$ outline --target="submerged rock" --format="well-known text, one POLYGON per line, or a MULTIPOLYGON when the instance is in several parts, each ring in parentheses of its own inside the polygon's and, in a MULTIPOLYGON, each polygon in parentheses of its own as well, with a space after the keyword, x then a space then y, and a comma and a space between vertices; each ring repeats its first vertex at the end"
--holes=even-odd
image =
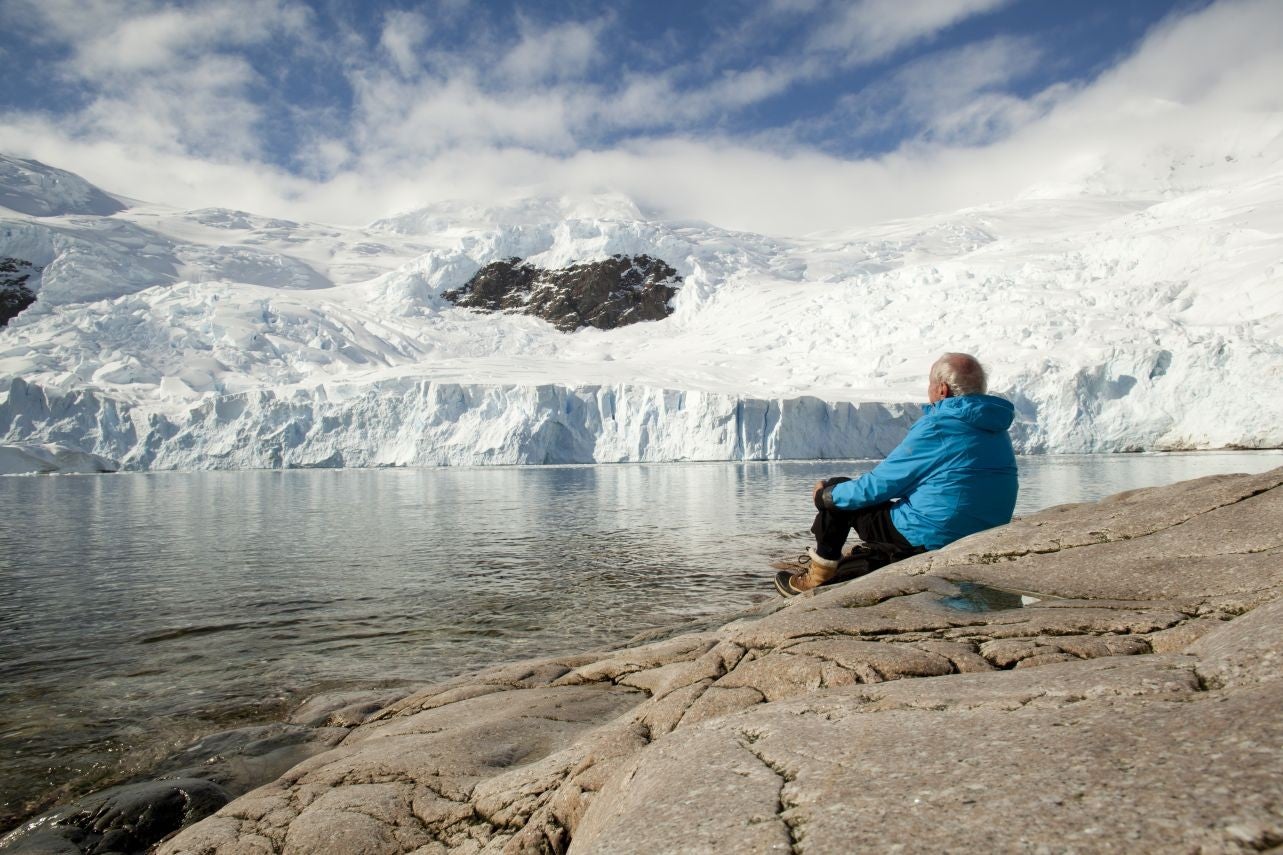
POLYGON ((161 762, 151 773, 157 779, 130 783, 93 793, 32 818, 0 839, 0 852, 35 855, 102 855, 146 852, 166 837, 214 812, 233 798, 275 778, 309 758, 338 745, 366 713, 407 695, 409 688, 330 693, 312 698, 297 711, 292 722, 245 727, 207 735, 161 762))
POLYGON ((645 255, 631 256, 615 255, 607 259, 554 270, 541 269, 514 257, 486 265, 461 288, 445 292, 442 297, 463 307, 492 311, 512 311, 544 318, 565 333, 586 327, 609 330, 641 321, 663 320, 673 312, 670 303, 682 279, 673 268, 661 260, 645 255))
POLYGON ((49 855, 56 853, 95 855, 142 852, 177 830, 209 815, 232 799, 227 790, 211 781, 198 778, 179 778, 118 786, 92 794, 31 820, 0 841, 0 851, 25 855, 49 855))
POLYGON ((340 727, 308 726, 286 723, 275 723, 229 730, 208 735, 167 759, 158 771, 166 777, 206 779, 223 787, 236 796, 265 781, 272 780, 298 763, 339 743, 347 734, 347 730, 340 727))
POLYGON ((1252 851, 1283 842, 1283 682, 1278 665, 1283 657, 1283 472, 1252 476, 1222 476, 1049 510, 816 594, 768 603, 710 628, 619 649, 508 665, 428 687, 371 715, 335 748, 311 758, 161 845, 159 853, 306 852, 467 852, 912 851, 1252 851), (985 608, 958 608, 980 590, 985 608))

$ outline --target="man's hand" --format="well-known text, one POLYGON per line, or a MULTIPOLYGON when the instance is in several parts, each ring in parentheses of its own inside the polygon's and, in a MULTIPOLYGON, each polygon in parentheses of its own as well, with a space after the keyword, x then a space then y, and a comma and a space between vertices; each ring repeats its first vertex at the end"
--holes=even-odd
POLYGON ((843 476, 817 481, 813 487, 813 501, 816 508, 821 511, 826 509, 822 495, 826 490, 841 483, 850 481, 853 479, 843 476))

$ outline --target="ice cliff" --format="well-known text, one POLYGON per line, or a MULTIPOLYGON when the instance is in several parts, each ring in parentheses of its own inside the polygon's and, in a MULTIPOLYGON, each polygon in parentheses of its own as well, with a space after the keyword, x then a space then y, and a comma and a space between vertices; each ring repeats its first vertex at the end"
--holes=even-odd
POLYGON ((918 411, 927 365, 944 350, 974 351, 991 369, 991 388, 1017 404, 1016 444, 1026 453, 1283 446, 1283 403, 1260 392, 1283 375, 1283 146, 1277 139, 1250 153, 1170 157, 1161 182, 1094 177, 1082 186, 1040 190, 1006 203, 854 230, 785 238, 650 218, 625 199, 534 200, 495 209, 443 204, 355 228, 314 225, 218 209, 183 211, 124 201, 44 164, 0 156, 0 256, 23 266, 34 302, 0 330, 0 444, 95 455, 124 468, 403 465, 749 459, 880 456, 895 443, 918 411), (661 260, 682 281, 663 318, 614 329, 560 330, 545 320, 513 312, 480 315, 445 299, 488 265, 515 259, 543 271, 572 270, 617 257, 661 260))
POLYGON ((778 400, 745 399, 719 393, 685 392, 630 386, 485 386, 406 380, 355 386, 323 386, 284 393, 269 389, 206 397, 178 415, 160 415, 89 389, 58 395, 16 379, 0 412, 0 434, 41 435, 58 446, 76 446, 132 469, 243 468, 640 462, 683 460, 753 460, 808 457, 859 458, 882 456, 895 446, 917 413, 917 405, 828 403, 813 397, 778 400))

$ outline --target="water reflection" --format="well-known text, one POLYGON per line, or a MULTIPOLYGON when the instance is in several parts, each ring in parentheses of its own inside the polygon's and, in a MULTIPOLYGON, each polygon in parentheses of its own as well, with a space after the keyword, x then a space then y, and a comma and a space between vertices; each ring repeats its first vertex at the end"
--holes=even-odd
POLYGON ((941 598, 940 603, 946 607, 960 611, 975 613, 1015 609, 1037 602, 1035 598, 973 582, 957 582, 958 593, 948 597, 941 598))

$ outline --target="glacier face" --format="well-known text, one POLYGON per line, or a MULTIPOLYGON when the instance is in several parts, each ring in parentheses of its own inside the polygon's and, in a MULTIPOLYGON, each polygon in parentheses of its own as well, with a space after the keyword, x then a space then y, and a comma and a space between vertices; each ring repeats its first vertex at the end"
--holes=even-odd
POLYGON ((788 238, 729 231, 702 223, 649 221, 625 199, 535 200, 495 209, 447 204, 390 218, 362 230, 300 223, 217 209, 178 211, 143 204, 96 214, 94 193, 70 185, 63 172, 1 156, 19 178, 5 191, 27 210, 0 208, 0 256, 22 258, 43 269, 32 281, 38 299, 0 334, 0 445, 96 455, 123 468, 403 465, 878 457, 893 446, 917 412, 930 362, 945 349, 975 352, 990 368, 992 390, 1017 404, 1013 438, 1021 452, 1064 452, 1283 446, 1283 404, 1265 390, 1283 375, 1283 164, 1276 146, 1263 150, 1252 173, 1208 160, 1202 181, 1129 194, 1058 190, 1005 203, 856 230, 788 238), (533 317, 475 314, 441 298, 491 262, 516 256, 545 269, 613 257, 648 255, 670 264, 684 280, 667 320, 566 334, 533 317))
POLYGON ((762 460, 811 457, 862 458, 883 456, 896 445, 920 412, 916 404, 830 403, 811 397, 780 400, 746 399, 719 393, 673 391, 633 386, 484 386, 414 380, 299 388, 287 393, 266 389, 205 398, 182 413, 164 417, 90 389, 60 394, 15 379, 0 410, 0 435, 40 435, 52 449, 78 448, 98 460, 117 461, 126 469, 254 468, 307 468, 513 464, 559 464, 693 460, 762 460))

